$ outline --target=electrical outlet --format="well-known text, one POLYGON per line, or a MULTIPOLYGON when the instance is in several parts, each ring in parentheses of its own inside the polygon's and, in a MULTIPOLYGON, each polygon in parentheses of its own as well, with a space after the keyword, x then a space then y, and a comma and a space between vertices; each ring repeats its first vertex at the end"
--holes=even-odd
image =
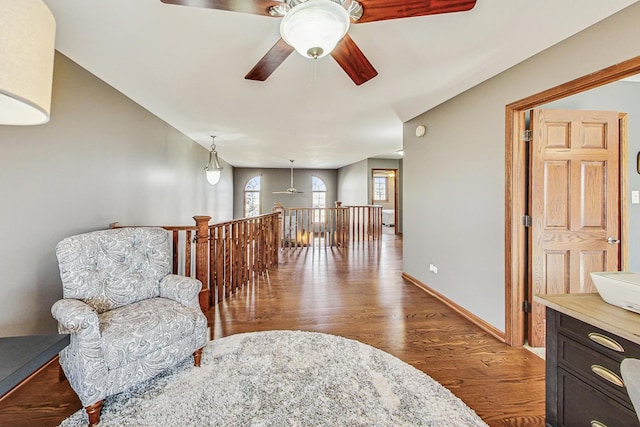
POLYGON ((429 271, 435 273, 433 274, 437 274, 438 273, 438 269, 435 265, 431 264, 429 266, 429 271))

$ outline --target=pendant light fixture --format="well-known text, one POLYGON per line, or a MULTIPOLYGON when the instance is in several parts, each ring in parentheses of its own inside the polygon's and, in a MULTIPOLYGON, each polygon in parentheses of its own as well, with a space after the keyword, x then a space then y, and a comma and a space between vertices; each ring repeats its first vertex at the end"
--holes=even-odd
POLYGON ((56 26, 54 17, 42 0, 1 0, 0 5, 0 125, 35 125, 47 123, 50 117, 56 26))
POLYGON ((220 165, 217 154, 216 150, 215 141, 215 136, 211 136, 212 138, 211 150, 209 156, 209 162, 205 168, 207 180, 211 185, 216 185, 219 181, 221 177, 221 172, 223 168, 220 165))
POLYGON ((332 0, 308 0, 295 6, 288 11, 281 22, 280 30, 282 38, 299 53, 303 56, 315 59, 328 55, 349 30, 350 20, 349 14, 342 5, 332 0))

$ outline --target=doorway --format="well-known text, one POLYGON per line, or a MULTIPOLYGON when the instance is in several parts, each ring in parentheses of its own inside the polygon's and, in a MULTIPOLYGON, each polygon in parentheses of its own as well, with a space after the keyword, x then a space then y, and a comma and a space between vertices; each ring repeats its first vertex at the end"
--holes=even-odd
POLYGON ((388 232, 393 234, 397 234, 398 214, 398 169, 371 169, 371 205, 382 205, 382 217, 383 233, 388 232))
MULTIPOLYGON (((640 73, 640 56, 632 59, 517 101, 506 106, 505 177, 506 182, 505 195, 505 341, 512 346, 522 346, 525 341, 527 299, 526 286, 528 282, 528 266, 530 254, 526 251, 528 235, 523 222, 527 209, 526 203, 528 190, 526 184, 528 178, 527 165, 527 148, 522 142, 522 136, 526 128, 525 112, 542 105, 640 73)), ((620 161, 620 200, 620 240, 622 241, 620 249, 620 269, 626 269, 628 264, 628 228, 627 224, 628 188, 626 169, 627 161, 626 116, 621 116, 620 161)))

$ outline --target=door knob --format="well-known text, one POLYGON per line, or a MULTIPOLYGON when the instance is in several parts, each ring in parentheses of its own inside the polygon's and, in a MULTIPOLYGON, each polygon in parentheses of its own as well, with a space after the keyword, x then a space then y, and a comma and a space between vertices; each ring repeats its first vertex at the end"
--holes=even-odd
POLYGON ((613 237, 608 237, 607 239, 607 243, 611 245, 618 244, 620 243, 620 240, 613 237))

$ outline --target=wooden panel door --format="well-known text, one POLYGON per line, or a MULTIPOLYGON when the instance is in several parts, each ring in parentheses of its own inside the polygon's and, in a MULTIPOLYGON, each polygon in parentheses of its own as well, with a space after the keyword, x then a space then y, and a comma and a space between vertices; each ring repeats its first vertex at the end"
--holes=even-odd
MULTIPOLYGON (((530 184, 530 213, 532 221, 530 239, 530 291, 531 295, 544 294, 597 292, 588 273, 595 271, 617 271, 619 267, 619 159, 620 154, 618 112, 554 110, 532 110, 530 127, 532 131, 530 184)), ((528 343, 533 346, 544 346, 545 322, 545 309, 534 301, 529 319, 528 343)))

